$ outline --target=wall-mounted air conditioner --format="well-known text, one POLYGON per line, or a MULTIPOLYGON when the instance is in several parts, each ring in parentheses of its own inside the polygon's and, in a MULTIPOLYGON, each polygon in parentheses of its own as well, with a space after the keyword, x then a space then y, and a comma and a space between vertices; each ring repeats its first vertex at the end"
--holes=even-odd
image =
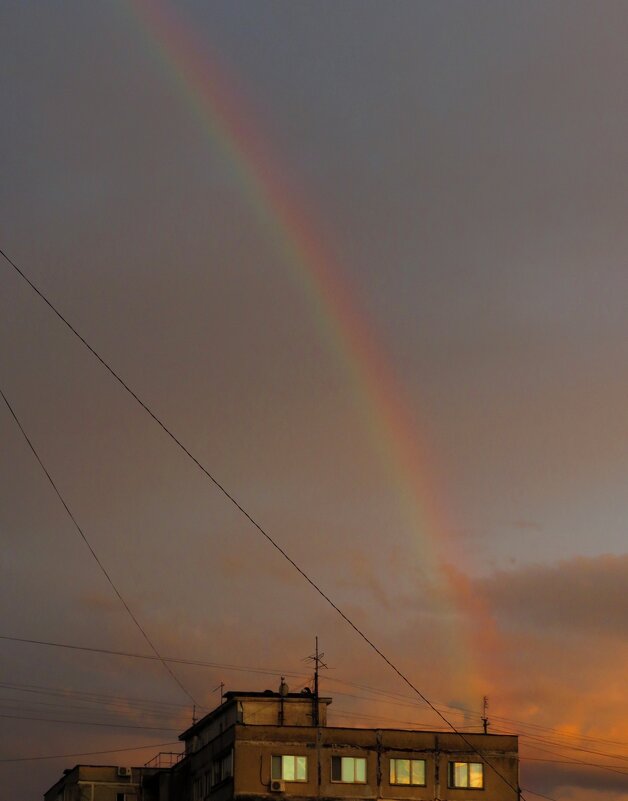
POLYGON ((271 792, 285 792, 285 782, 281 780, 277 780, 273 779, 270 784, 270 788, 271 792))
POLYGON ((121 766, 117 768, 117 773, 119 777, 131 777, 132 775, 132 768, 123 766, 121 766))

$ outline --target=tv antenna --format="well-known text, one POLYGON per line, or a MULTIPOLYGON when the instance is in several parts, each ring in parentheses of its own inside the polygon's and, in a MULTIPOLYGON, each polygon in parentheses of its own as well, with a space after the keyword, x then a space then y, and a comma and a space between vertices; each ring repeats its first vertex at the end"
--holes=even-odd
POLYGON ((482 721, 484 734, 488 733, 489 722, 488 717, 488 704, 489 706, 488 696, 483 696, 483 708, 482 721))
POLYGON ((318 636, 315 636, 315 653, 307 657, 305 661, 313 662, 314 666, 314 681, 313 704, 312 718, 314 727, 319 727, 319 672, 321 668, 327 669, 328 665, 323 661, 324 653, 319 651, 318 636))

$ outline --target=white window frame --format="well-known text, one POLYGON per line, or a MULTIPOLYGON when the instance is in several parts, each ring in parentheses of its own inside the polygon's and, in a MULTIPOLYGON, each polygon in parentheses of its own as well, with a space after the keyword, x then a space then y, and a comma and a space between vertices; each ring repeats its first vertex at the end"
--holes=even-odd
POLYGON ((367 770, 368 766, 366 757, 356 756, 348 756, 332 755, 331 760, 331 782, 341 784, 367 784, 367 770), (352 771, 353 775, 353 779, 346 780, 342 778, 334 779, 334 760, 340 760, 340 775, 343 775, 345 766, 350 762, 354 763, 352 771), (364 763, 364 779, 356 779, 356 764, 358 761, 364 763))
POLYGON ((273 755, 271 758, 271 779, 299 783, 304 783, 308 781, 308 756, 300 754, 283 754, 281 755, 273 755), (298 760, 304 760, 305 772, 304 778, 298 778, 298 760), (281 776, 276 776, 274 770, 277 758, 281 760, 281 776), (291 761, 292 763, 292 774, 294 778, 286 778, 286 772, 290 773, 290 770, 286 771, 286 764, 291 761))

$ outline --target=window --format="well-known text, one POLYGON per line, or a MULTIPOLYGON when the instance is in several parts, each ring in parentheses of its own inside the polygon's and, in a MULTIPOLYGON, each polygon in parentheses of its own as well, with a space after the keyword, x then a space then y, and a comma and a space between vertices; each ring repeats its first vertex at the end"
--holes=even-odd
POLYGON ((331 782, 356 783, 366 783, 366 758, 358 757, 348 757, 332 756, 331 769, 331 782))
POLYGON ((272 756, 272 761, 271 778, 274 780, 281 780, 293 782, 307 782, 307 757, 295 755, 282 755, 280 756, 272 756))
POLYGON ((233 765, 232 761, 234 752, 230 751, 215 759, 212 765, 211 780, 212 788, 233 775, 233 765))
POLYGON ((467 788, 482 789, 484 785, 483 778, 483 763, 449 762, 449 786, 453 788, 467 788))
POLYGON ((399 759, 395 758, 390 760, 390 785, 406 785, 425 786, 426 763, 425 760, 409 759, 399 759))
POLYGON ((116 793, 116 801, 125 801, 126 795, 125 797, 125 793, 116 793))

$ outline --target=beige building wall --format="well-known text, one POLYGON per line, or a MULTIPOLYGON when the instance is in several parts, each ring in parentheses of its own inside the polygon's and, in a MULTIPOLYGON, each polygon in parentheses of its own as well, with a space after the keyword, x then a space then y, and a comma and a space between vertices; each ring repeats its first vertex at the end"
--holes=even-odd
POLYGON ((77 766, 65 774, 45 795, 45 801, 298 801, 348 799, 404 801, 518 801, 518 738, 510 735, 327 727, 326 712, 331 699, 318 699, 319 726, 311 725, 316 716, 314 697, 302 694, 281 695, 269 692, 259 693, 227 693, 225 702, 180 735, 185 744, 185 757, 170 769, 146 768, 121 769, 114 766, 77 766))
POLYGON ((287 727, 244 726, 238 725, 235 732, 233 795, 238 799, 269 798, 336 798, 432 800, 437 798, 466 801, 470 798, 494 801, 514 801, 518 796, 518 755, 517 738, 512 736, 473 734, 465 735, 466 744, 459 735, 442 733, 337 728, 287 727), (271 756, 298 755, 307 757, 307 781, 285 782, 283 792, 271 792, 271 756), (483 789, 449 787, 450 762, 482 763, 482 758, 472 749, 477 749, 490 764, 483 767, 483 789), (425 760, 425 786, 397 785, 390 782, 390 759, 425 760), (332 757, 355 757, 366 759, 366 779, 364 783, 346 783, 332 780, 332 757), (495 773, 494 766, 506 780, 495 773))

